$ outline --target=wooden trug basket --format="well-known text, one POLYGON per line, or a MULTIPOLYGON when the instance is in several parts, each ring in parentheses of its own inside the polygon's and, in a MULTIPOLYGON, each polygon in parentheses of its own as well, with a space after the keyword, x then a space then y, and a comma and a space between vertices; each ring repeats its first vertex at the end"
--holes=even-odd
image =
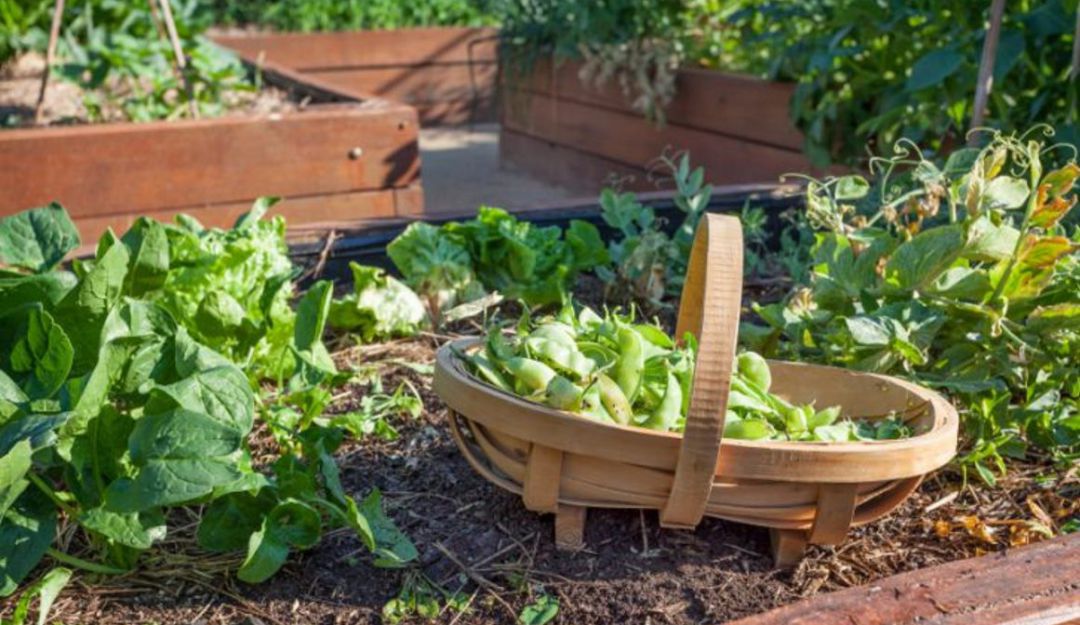
POLYGON ((470 466, 496 485, 522 496, 526 509, 555 515, 555 535, 558 546, 571 549, 582 547, 586 508, 650 508, 659 510, 662 527, 691 529, 706 515, 770 528, 776 566, 790 566, 799 560, 808 544, 839 544, 851 526, 867 523, 888 513, 913 492, 925 474, 946 464, 955 454, 958 428, 957 411, 937 393, 892 377, 823 366, 772 361, 773 392, 793 402, 842 407, 844 415, 855 418, 880 418, 897 411, 918 434, 906 439, 847 443, 722 440, 730 377, 734 363, 741 298, 743 241, 738 219, 710 214, 703 217, 695 238, 678 316, 676 337, 692 331, 700 340, 685 430, 682 434, 602 423, 522 399, 489 386, 472 376, 454 351, 478 348, 480 339, 465 338, 443 346, 437 356, 433 388, 451 409, 450 429, 470 466))

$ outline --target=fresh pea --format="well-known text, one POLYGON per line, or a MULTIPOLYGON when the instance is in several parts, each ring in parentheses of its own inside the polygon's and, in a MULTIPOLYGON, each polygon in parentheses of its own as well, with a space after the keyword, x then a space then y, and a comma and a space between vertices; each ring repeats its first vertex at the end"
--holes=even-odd
POLYGON ((526 344, 533 355, 560 370, 571 373, 578 379, 582 379, 589 375, 595 368, 595 363, 584 355, 577 351, 576 346, 571 342, 569 347, 562 343, 546 338, 530 335, 526 340, 526 344))
POLYGON ((481 375, 486 381, 497 388, 506 392, 512 392, 512 388, 502 375, 491 362, 488 358, 480 354, 471 354, 464 356, 468 361, 481 375))
POLYGON ((581 409, 582 405, 583 394, 582 390, 568 379, 560 375, 556 374, 550 381, 547 386, 544 400, 546 404, 554 408, 570 411, 577 411, 581 409))
POLYGON ((815 413, 812 406, 808 405, 804 405, 796 407, 784 415, 785 419, 785 430, 791 439, 796 439, 800 438, 807 433, 809 420, 813 417, 815 413))
POLYGON ((505 361, 504 368, 530 393, 545 391, 552 378, 557 375, 555 371, 542 362, 528 358, 520 357, 511 357, 505 361))
POLYGON ((770 437, 773 433, 772 427, 764 419, 753 418, 741 419, 737 417, 733 419, 730 415, 725 421, 724 431, 723 436, 727 438, 747 440, 757 440, 770 437))
POLYGON ((629 424, 633 415, 631 404, 617 383, 605 374, 600 374, 597 379, 601 401, 604 407, 615 422, 622 425, 629 424))
POLYGON ((819 427, 829 426, 836 422, 840 415, 840 410, 839 406, 834 406, 817 412, 807 421, 807 427, 812 431, 816 431, 819 427))
POLYGON ((578 314, 578 325, 587 329, 594 329, 604 323, 604 320, 595 311, 588 307, 583 307, 578 314))
POLYGON ((583 393, 581 414, 594 420, 606 423, 615 423, 615 421, 604 407, 602 401, 598 384, 593 384, 583 393))
POLYGON ((550 322, 540 326, 530 333, 530 338, 535 337, 549 340, 571 349, 576 349, 576 336, 572 328, 560 322, 550 322))
POLYGON ((763 414, 770 414, 775 413, 771 406, 754 395, 745 392, 745 389, 737 389, 735 384, 733 384, 728 396, 728 407, 734 410, 755 412, 763 414))
POLYGON ((682 398, 681 386, 673 374, 668 373, 667 378, 666 392, 660 404, 652 413, 644 425, 651 429, 665 431, 672 429, 677 422, 681 414, 682 398))
POLYGON ((767 392, 771 386, 771 373, 767 361, 761 356, 754 352, 742 352, 737 359, 737 370, 739 375, 749 383, 753 385, 763 392, 767 392))
POLYGON ((644 368, 645 357, 642 336, 629 327, 621 327, 617 333, 619 356, 615 363, 614 376, 615 380, 628 400, 632 402, 636 397, 639 391, 644 368))
POLYGON ((855 431, 854 425, 851 421, 847 422, 825 425, 818 427, 813 430, 812 440, 839 442, 860 440, 855 431))
POLYGON ((612 348, 595 341, 579 341, 577 344, 579 351, 593 362, 596 368, 604 368, 614 363, 619 354, 612 348))
POLYGON ((636 324, 632 327, 637 333, 649 343, 657 347, 662 348, 665 352, 674 349, 675 345, 673 340, 662 330, 655 325, 647 324, 636 324))

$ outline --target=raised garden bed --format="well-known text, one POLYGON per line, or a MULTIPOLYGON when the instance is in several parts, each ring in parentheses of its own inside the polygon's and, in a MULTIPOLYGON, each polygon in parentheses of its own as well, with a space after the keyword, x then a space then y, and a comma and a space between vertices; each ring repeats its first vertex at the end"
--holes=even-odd
POLYGON ((647 173, 652 162, 665 151, 688 150, 698 164, 704 166, 712 183, 775 182, 781 174, 810 170, 809 161, 801 151, 802 137, 787 117, 792 86, 748 77, 698 69, 679 70, 674 100, 665 111, 666 123, 658 125, 634 110, 614 79, 599 87, 584 84, 579 77, 580 62, 538 63, 527 76, 519 76, 509 67, 500 82, 501 110, 500 158, 503 162, 537 177, 589 194, 598 191, 611 174, 629 178, 627 189, 648 189, 647 173))
POLYGON ((302 34, 253 34, 216 36, 215 41, 233 50, 246 60, 256 64, 266 61, 286 66, 305 76, 314 77, 358 97, 375 96, 411 105, 417 109, 422 123, 426 125, 449 125, 495 121, 496 30, 487 28, 447 28, 415 28, 403 30, 302 34))
POLYGON ((20 129, 0 133, 0 216, 57 200, 69 209, 85 242, 94 242, 108 227, 121 232, 140 215, 166 220, 184 211, 208 225, 230 225, 258 196, 277 195, 287 199, 275 209, 292 223, 319 221, 359 221, 415 214, 422 210, 416 113, 411 107, 374 98, 362 101, 334 87, 274 66, 264 68, 266 80, 292 88, 303 107, 280 113, 173 122, 123 123, 20 129))

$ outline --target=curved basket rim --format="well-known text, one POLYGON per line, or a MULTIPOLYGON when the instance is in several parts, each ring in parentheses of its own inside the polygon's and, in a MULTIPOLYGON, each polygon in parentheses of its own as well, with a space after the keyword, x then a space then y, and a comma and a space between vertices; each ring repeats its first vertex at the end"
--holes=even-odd
MULTIPOLYGON (((883 452, 900 452, 949 447, 948 457, 939 462, 933 462, 928 471, 942 467, 955 455, 959 419, 954 407, 934 391, 891 376, 865 372, 858 372, 836 367, 786 361, 771 361, 787 365, 816 368, 841 374, 863 376, 906 389, 927 402, 934 418, 933 428, 908 438, 873 441, 834 442, 830 441, 790 441, 722 439, 722 447, 731 451, 736 449, 746 453, 783 453, 797 463, 800 458, 816 459, 841 453, 851 456, 870 457, 883 452)), ((500 390, 468 372, 455 350, 463 350, 478 344, 480 339, 474 336, 458 338, 441 346, 436 353, 436 374, 442 373, 453 378, 455 383, 470 385, 498 402, 543 414, 572 426, 596 430, 603 429, 629 436, 677 445, 683 437, 681 433, 652 430, 645 428, 594 421, 571 412, 552 408, 500 390)), ((875 475, 873 479, 897 479, 925 474, 927 471, 899 471, 895 474, 884 476, 875 475)), ((467 418, 475 418, 453 407, 453 400, 443 397, 450 407, 467 418)), ((793 481, 822 481, 812 477, 800 480, 795 475, 782 478, 793 481)), ((771 475, 762 479, 781 479, 771 475)))

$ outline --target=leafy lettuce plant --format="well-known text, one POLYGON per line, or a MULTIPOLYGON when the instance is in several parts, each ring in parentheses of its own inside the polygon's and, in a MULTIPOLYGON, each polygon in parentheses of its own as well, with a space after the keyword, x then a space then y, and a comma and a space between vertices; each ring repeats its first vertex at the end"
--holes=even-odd
POLYGON ((1036 130, 1020 136, 993 132, 984 147, 958 149, 942 164, 927 159, 910 143, 898 144, 895 157, 872 160, 875 184, 856 175, 807 182, 807 218, 817 231, 809 285, 795 289, 783 302, 754 307, 764 324, 745 324, 741 338, 754 349, 794 359, 825 362, 869 371, 899 374, 950 392, 962 408, 969 451, 961 460, 988 482, 994 483, 993 465, 1005 471, 1004 456, 1022 456, 1031 444, 1060 459, 1075 458, 1080 440, 1080 385, 1076 384, 1080 356, 1080 291, 1078 287, 1080 233, 1067 234, 1061 222, 1077 200, 1073 190, 1080 172, 1074 158, 1058 169, 1045 172, 1043 164, 1057 147, 1044 145, 1036 130))
POLYGON ((403 283, 380 269, 349 262, 354 281, 354 292, 331 303, 328 321, 332 328, 357 334, 365 342, 382 339, 413 335, 428 324, 427 309, 416 293, 403 283))
POLYGON ((477 218, 462 222, 450 222, 438 228, 424 223, 413 224, 388 246, 388 253, 407 283, 431 303, 436 316, 450 305, 474 300, 483 295, 485 289, 519 300, 530 306, 557 304, 567 300, 570 287, 579 273, 607 262, 608 254, 597 229, 587 222, 573 220, 565 231, 556 226, 540 227, 518 219, 502 208, 480 207, 477 218))
MULTIPOLYGON (((256 416, 256 400, 247 376, 231 359, 199 342, 161 303, 146 297, 168 282, 168 253, 161 248, 165 231, 143 220, 121 238, 104 237, 93 260, 76 263, 72 273, 55 267, 80 242, 74 227, 60 206, 52 205, 0 220, 0 298, 0 595, 9 596, 47 554, 57 562, 99 573, 121 573, 136 566, 139 555, 167 535, 170 508, 210 504, 199 528, 199 540, 207 549, 247 551, 237 576, 246 581, 262 581, 282 566, 290 550, 312 547, 327 527, 348 526, 378 555, 378 563, 395 566, 415 557, 415 549, 381 512, 377 491, 359 505, 342 491, 332 455, 343 432, 315 427, 297 434, 265 475, 253 466, 247 442, 256 416), (63 545, 83 545, 94 556, 93 562, 52 547, 61 523, 78 525, 78 539, 63 545)), ((325 283, 302 300, 291 346, 296 358, 307 366, 326 368, 327 354, 317 339, 325 322, 329 291, 325 283)))
POLYGON ((146 292, 147 297, 161 303, 197 338, 243 366, 253 378, 281 379, 290 376, 296 363, 289 351, 297 318, 288 304, 294 291, 293 278, 298 274, 289 257, 285 237, 286 224, 282 217, 265 218, 266 213, 279 198, 261 198, 230 229, 206 228, 193 218, 182 215, 174 226, 142 218, 133 230, 145 230, 143 248, 167 261, 162 280, 146 292), (165 236, 151 231, 161 229, 165 236))

